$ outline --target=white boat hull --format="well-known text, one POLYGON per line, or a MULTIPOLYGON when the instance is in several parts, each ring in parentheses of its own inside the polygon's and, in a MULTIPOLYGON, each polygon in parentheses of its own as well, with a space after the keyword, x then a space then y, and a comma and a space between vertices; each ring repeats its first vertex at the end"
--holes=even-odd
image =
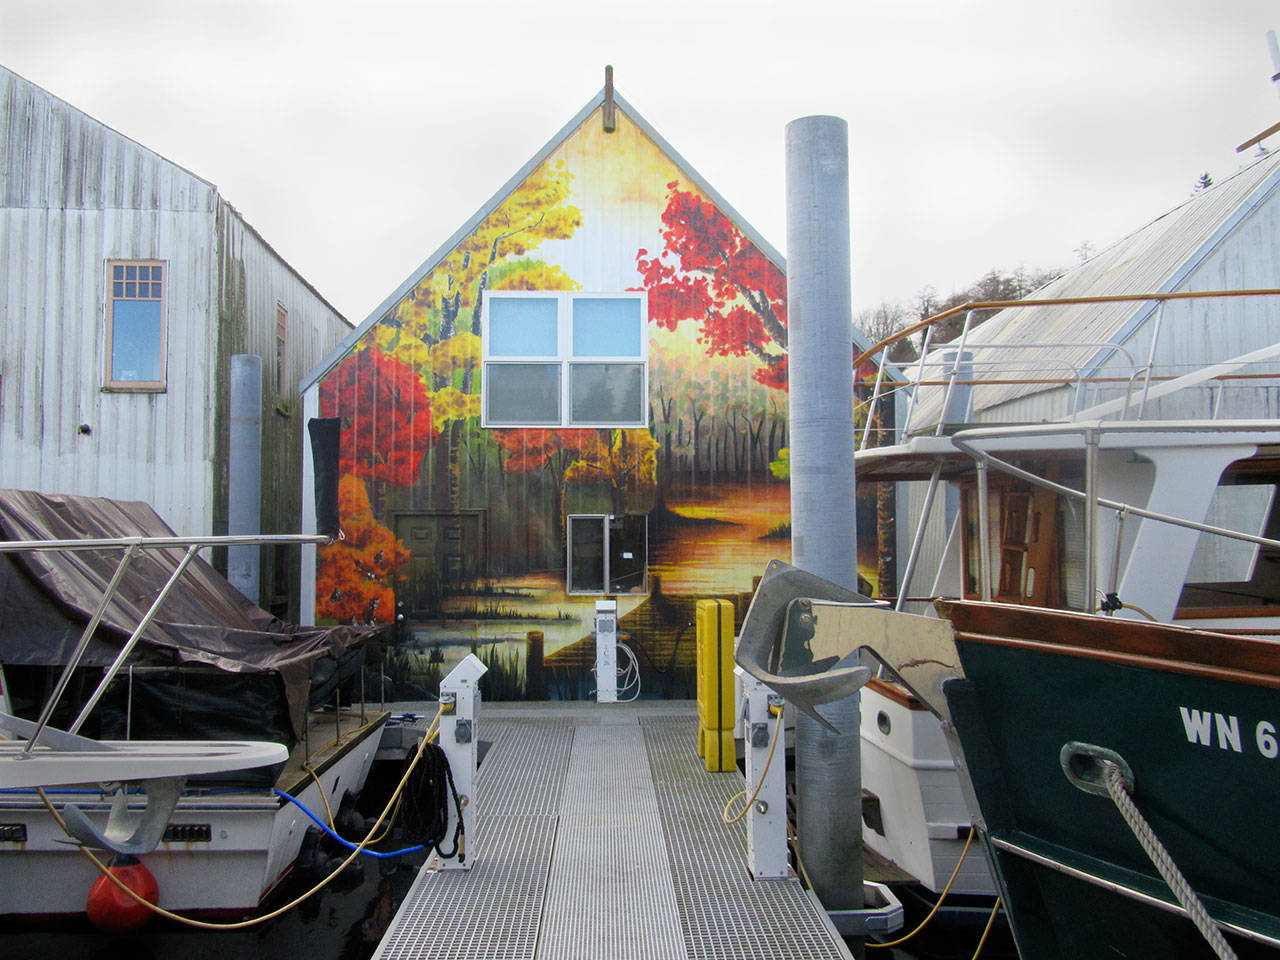
MULTIPOLYGON (((170 820, 171 827, 187 826, 199 839, 163 843, 141 859, 157 880, 159 906, 173 911, 239 913, 253 910, 286 875, 297 857, 310 820, 300 808, 267 790, 200 797, 183 797, 170 820)), ((81 913, 98 870, 69 840, 36 796, 30 793, 0 793, 0 916, 63 915, 81 913), (26 841, 2 839, 22 832, 26 841)), ((369 729, 365 736, 318 775, 334 812, 345 791, 360 792, 373 761, 381 732, 380 725, 369 729)), ((104 794, 55 791, 50 796, 56 806, 73 802, 94 820, 104 822, 111 801, 104 794)), ((313 780, 297 793, 297 799, 323 818, 325 807, 320 788, 313 780)), ((141 810, 145 798, 139 796, 137 810, 141 810)))
MULTIPOLYGON (((936 894, 943 890, 961 855, 971 822, 957 770, 937 719, 922 706, 916 707, 881 693, 874 684, 863 688, 861 696, 862 787, 878 799, 881 832, 864 823, 863 843, 917 879, 924 887, 936 894)), ((985 858, 976 843, 970 849, 951 889, 952 894, 995 895, 996 889, 985 858)))

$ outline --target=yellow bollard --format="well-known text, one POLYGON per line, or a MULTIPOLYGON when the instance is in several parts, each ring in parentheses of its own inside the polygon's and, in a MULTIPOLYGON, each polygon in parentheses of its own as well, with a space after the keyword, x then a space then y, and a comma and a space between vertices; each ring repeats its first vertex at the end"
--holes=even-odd
POLYGON ((709 772, 736 770, 736 757, 733 733, 734 719, 733 652, 734 610, 731 602, 724 600, 698 600, 696 608, 697 684, 699 726, 698 749, 709 772))

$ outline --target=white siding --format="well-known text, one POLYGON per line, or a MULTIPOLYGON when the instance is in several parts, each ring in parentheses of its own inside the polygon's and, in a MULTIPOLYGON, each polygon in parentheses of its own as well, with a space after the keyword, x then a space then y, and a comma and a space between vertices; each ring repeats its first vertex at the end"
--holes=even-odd
POLYGON ((233 352, 258 353, 267 372, 264 404, 264 525, 274 532, 297 530, 300 519, 299 455, 302 421, 296 383, 351 327, 219 197, 216 188, 0 67, 0 331, 0 486, 148 501, 181 534, 209 534, 225 523, 226 369, 233 352), (108 260, 153 259, 166 263, 166 389, 160 393, 103 392, 108 260), (289 391, 281 398, 274 390, 276 303, 289 310, 289 391))
POLYGON ((208 532, 211 520, 213 412, 204 393, 213 373, 216 343, 210 324, 214 292, 212 264, 214 188, 12 74, 0 70, 0 156, 4 172, 0 226, 5 282, 0 304, 0 486, 146 500, 181 533, 208 532), (154 259, 166 262, 167 388, 163 393, 103 393, 106 311, 106 264, 109 259, 154 259))

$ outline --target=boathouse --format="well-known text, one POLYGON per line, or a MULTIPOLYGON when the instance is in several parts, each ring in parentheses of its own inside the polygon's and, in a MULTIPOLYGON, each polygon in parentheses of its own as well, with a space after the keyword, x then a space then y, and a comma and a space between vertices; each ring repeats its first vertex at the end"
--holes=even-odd
MULTIPOLYGON (((588 692, 594 603, 608 596, 617 600, 620 637, 638 656, 645 696, 693 696, 694 604, 698 598, 743 596, 771 558, 789 559, 786 261, 608 84, 303 381, 307 414, 341 418, 341 542, 319 550, 314 572, 315 622, 400 622, 405 649, 429 667, 426 683, 471 649, 489 663, 489 696, 575 696, 588 692)), ((877 558, 875 500, 862 511, 862 578, 872 591, 893 574, 877 558)))
MULTIPOLYGON (((234 354, 254 354, 262 363, 262 450, 261 531, 296 534, 301 524, 302 415, 298 380, 351 331, 351 325, 253 229, 212 184, 115 131, 12 72, 0 67, 0 245, 5 251, 0 299, 0 487, 146 501, 181 535, 227 533, 230 365, 234 354)), ((297 548, 265 548, 260 577, 260 605, 285 615, 298 613, 297 548)))

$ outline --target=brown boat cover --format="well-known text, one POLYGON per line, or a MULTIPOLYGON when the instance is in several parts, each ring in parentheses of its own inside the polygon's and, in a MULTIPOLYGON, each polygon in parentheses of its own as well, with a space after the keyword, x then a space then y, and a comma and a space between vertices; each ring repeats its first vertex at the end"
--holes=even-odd
MULTIPOLYGON (((338 660, 381 628, 353 626, 307 627, 287 624, 250 602, 198 555, 166 598, 133 653, 129 663, 155 665, 202 664, 238 674, 273 672, 282 682, 295 735, 302 735, 313 671, 322 658, 338 660)), ((25 551, 0 553, 0 664, 56 666, 66 663, 124 555, 124 547, 78 551, 25 551)), ((67 540, 174 536, 173 532, 147 503, 0 489, 0 540, 67 540)), ((87 667, 111 664, 185 554, 185 547, 140 550, 131 562, 82 661, 87 667)))

